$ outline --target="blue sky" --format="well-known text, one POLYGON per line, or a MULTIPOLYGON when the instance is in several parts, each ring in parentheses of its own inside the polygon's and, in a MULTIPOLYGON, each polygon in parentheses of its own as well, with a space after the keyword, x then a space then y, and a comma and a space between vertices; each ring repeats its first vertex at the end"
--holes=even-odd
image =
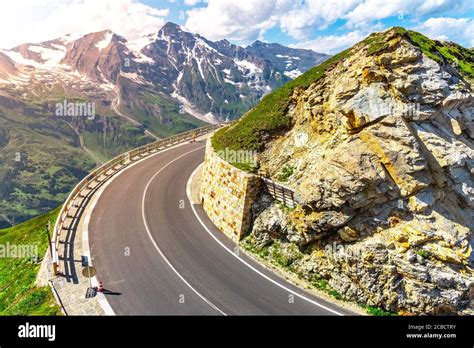
POLYGON ((7 48, 26 42, 39 42, 69 33, 77 36, 100 30, 110 29, 131 40, 157 30, 168 21, 177 23, 212 40, 226 39, 241 45, 247 45, 257 39, 269 42, 276 42, 295 47, 310 48, 316 51, 333 54, 354 44, 372 32, 397 25, 417 30, 432 38, 454 41, 468 47, 474 47, 474 1, 462 0, 255 0, 51 0, 44 1, 32 0, 17 0, 13 2, 3 2, 0 6, 0 30, 9 34, 0 36, 0 47, 7 48))

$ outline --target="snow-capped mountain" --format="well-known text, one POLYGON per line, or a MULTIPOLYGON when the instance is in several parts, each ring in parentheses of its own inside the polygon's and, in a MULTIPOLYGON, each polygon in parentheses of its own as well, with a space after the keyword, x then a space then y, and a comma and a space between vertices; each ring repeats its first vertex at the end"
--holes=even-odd
POLYGON ((297 77, 314 66, 329 58, 330 56, 314 52, 315 51, 304 49, 299 49, 289 48, 276 43, 265 43, 260 41, 256 41, 245 49, 254 55, 269 61, 276 68, 289 78, 293 79, 297 77))
POLYGON ((30 83, 32 79, 41 83, 64 83, 69 91, 80 94, 101 91, 102 101, 133 107, 125 95, 120 95, 126 83, 127 87, 126 95, 131 98, 134 90, 146 89, 151 93, 161 93, 193 116, 210 121, 236 118, 255 104, 264 94, 296 77, 311 67, 324 61, 329 56, 308 50, 291 49, 277 44, 266 44, 259 41, 245 48, 231 44, 226 40, 214 42, 192 33, 173 23, 167 23, 162 29, 135 41, 130 41, 108 30, 89 34, 79 38, 65 37, 37 44, 24 44, 9 50, 0 51, 0 83, 30 83))
POLYGON ((7 227, 36 215, 49 211, 61 203, 78 180, 100 163, 131 148, 147 143, 158 137, 164 137, 204 125, 204 121, 211 122, 237 118, 256 104, 262 96, 327 57, 313 52, 293 50, 280 46, 258 43, 246 48, 234 45, 225 40, 213 42, 191 33, 172 23, 168 23, 160 30, 132 42, 108 30, 77 37, 70 35, 40 43, 27 43, 8 50, 0 50, 0 227, 7 227), (66 115, 58 112, 58 105, 72 105, 71 102, 85 102, 95 110, 95 115, 66 115))

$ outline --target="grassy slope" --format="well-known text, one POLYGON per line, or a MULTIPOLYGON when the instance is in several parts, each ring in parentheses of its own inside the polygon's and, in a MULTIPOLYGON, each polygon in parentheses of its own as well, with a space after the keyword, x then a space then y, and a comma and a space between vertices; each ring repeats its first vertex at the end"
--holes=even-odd
MULTIPOLYGON (((291 121, 286 113, 293 91, 297 88, 304 88, 315 82, 324 76, 326 70, 339 61, 350 55, 352 47, 334 56, 320 65, 313 68, 304 74, 264 97, 260 103, 246 114, 233 126, 218 131, 213 138, 213 145, 216 150, 221 150, 227 148, 234 150, 261 150, 264 144, 263 135, 268 134, 274 135, 286 130, 291 126, 291 121)), ((455 44, 434 41, 418 33, 397 27, 394 29, 398 35, 404 35, 420 48, 424 54, 441 64, 457 64, 460 72, 467 79, 473 79, 474 63, 474 52, 455 44)), ((357 45, 362 44, 367 46, 367 55, 378 54, 388 47, 384 33, 374 33, 357 45)))
POLYGON ((454 43, 434 41, 426 37, 419 33, 412 31, 408 31, 407 34, 411 41, 421 49, 423 53, 440 64, 448 63, 457 67, 458 71, 467 79, 470 80, 474 79, 474 52, 454 43))
MULTIPOLYGON (((53 115, 54 104, 63 99, 74 100, 78 98, 66 94, 65 90, 59 85, 52 90, 42 90, 43 85, 37 84, 24 101, 11 96, 0 100, 0 228, 5 228, 47 212, 61 203, 76 183, 96 166, 96 161, 85 150, 80 148, 80 142, 75 131, 71 127, 79 129, 84 146, 97 158, 104 162, 119 154, 152 141, 151 137, 145 135, 142 129, 114 115, 114 112, 97 102, 96 112, 100 115, 93 120, 82 118, 58 118, 53 115)), ((152 114, 144 118, 163 137, 203 125, 205 124, 188 115, 183 115, 157 97, 150 104, 162 102, 159 107, 163 110, 163 123, 152 114)), ((16 95, 14 90, 2 90, 2 95, 16 95)))
MULTIPOLYGON (((61 314, 60 310, 56 303, 49 287, 43 287, 39 288, 35 286, 35 279, 41 263, 31 259, 9 258, 0 258, 0 315, 57 315, 61 314)), ((37 245, 39 258, 42 259, 48 247, 48 242, 46 234, 46 224, 49 219, 54 227, 54 221, 59 212, 59 208, 49 213, 7 229, 0 230, 0 244, 4 246, 7 242, 11 245, 37 245)))
POLYGON ((29 115, 21 111, 9 109, 0 106, 0 178, 0 226, 7 227, 6 220, 14 224, 47 212, 58 206, 65 198, 76 182, 95 166, 94 162, 78 147, 74 131, 64 123, 51 118, 29 115))
POLYGON ((227 148, 234 150, 260 150, 264 144, 263 137, 264 134, 273 133, 286 130, 290 126, 291 122, 290 118, 286 115, 286 111, 289 104, 291 96, 295 88, 303 88, 308 86, 324 76, 325 71, 335 63, 345 57, 349 51, 343 51, 324 62, 320 65, 313 68, 296 79, 288 83, 276 90, 272 93, 265 96, 258 105, 246 114, 233 126, 218 131, 213 138, 213 145, 217 151, 227 148))

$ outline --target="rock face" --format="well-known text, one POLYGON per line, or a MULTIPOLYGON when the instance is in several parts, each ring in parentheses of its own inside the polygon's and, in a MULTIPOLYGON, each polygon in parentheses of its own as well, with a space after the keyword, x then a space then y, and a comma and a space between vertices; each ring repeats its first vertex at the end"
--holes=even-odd
POLYGON ((113 33, 109 30, 99 32, 89 34, 73 42, 72 42, 61 63, 68 65, 74 70, 89 77, 94 82, 106 83, 110 81, 116 81, 121 72, 124 60, 128 59, 132 68, 136 68, 134 59, 136 59, 135 55, 126 48, 126 39, 113 33))
POLYGON ((447 62, 441 64, 424 54, 405 31, 395 28, 368 39, 353 47, 349 55, 329 68, 323 77, 306 88, 295 88, 287 112, 293 126, 284 134, 269 141, 259 157, 261 170, 277 181, 285 168, 293 168, 285 184, 295 189, 302 205, 292 211, 284 211, 275 203, 259 203, 252 232, 261 248, 277 239, 298 245, 301 254, 292 268, 308 279, 321 276, 346 299, 403 313, 461 313, 469 310, 469 286, 474 282, 473 263, 474 191, 474 99, 469 77, 447 62), (373 41, 379 42, 380 48, 374 48, 373 41))

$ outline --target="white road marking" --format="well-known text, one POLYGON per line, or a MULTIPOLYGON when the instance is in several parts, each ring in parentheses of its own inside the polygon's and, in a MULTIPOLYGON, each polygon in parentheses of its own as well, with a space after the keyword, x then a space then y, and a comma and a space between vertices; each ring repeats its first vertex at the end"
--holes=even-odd
MULTIPOLYGON (((184 142, 177 144, 161 150, 149 156, 139 160, 129 165, 125 168, 117 173, 104 184, 101 187, 98 191, 94 193, 92 203, 86 207, 87 214, 86 214, 83 227, 83 255, 88 257, 90 263, 92 266, 92 256, 90 251, 89 234, 89 225, 92 213, 102 194, 109 185, 122 174, 132 168, 146 160, 153 158, 164 153, 182 146, 189 143, 187 142, 184 142)), ((115 313, 107 299, 107 297, 100 293, 99 303, 104 311, 106 315, 115 315, 115 313)), ((92 283, 98 285, 97 277, 92 277, 92 283)), ((206 139, 208 135, 206 134, 199 138, 199 140, 206 139)))
POLYGON ((163 259, 177 276, 198 296, 204 301, 212 308, 220 313, 225 316, 227 314, 221 310, 216 306, 209 300, 197 291, 175 268, 164 254, 154 239, 151 233, 146 220, 145 211, 145 200, 148 189, 150 185, 157 176, 165 169, 173 163, 185 156, 193 152, 200 150, 205 147, 200 147, 190 151, 176 158, 168 163, 155 173, 153 177, 149 180, 146 186, 143 194, 142 203, 142 216, 146 231, 155 248, 163 259))
MULTIPOLYGON (((234 251, 230 249, 217 238, 207 227, 199 216, 194 206, 191 202, 192 198, 188 194, 188 199, 191 203, 191 207, 196 217, 202 226, 213 239, 234 257, 241 262, 246 266, 258 274, 272 283, 288 292, 321 308, 340 316, 344 316, 344 314, 332 309, 309 298, 296 292, 274 280, 263 273, 239 257, 234 251)), ((190 181, 199 167, 190 175, 190 181)))
POLYGON ((97 295, 99 296, 98 301, 105 313, 105 315, 110 316, 115 316, 115 313, 109 303, 105 295, 101 293, 97 295))
MULTIPOLYGON (((86 206, 85 214, 86 214, 83 225, 82 237, 83 239, 83 255, 88 257, 88 264, 92 267, 92 259, 90 250, 89 235, 89 226, 92 212, 96 205, 100 196, 108 185, 110 185, 110 182, 106 182, 98 191, 93 194, 92 203, 86 206)), ((110 316, 114 316, 116 315, 105 295, 99 292, 98 297, 98 301, 105 315, 110 316)), ((97 287, 99 283, 97 276, 91 277, 91 283, 93 287, 97 287)))

